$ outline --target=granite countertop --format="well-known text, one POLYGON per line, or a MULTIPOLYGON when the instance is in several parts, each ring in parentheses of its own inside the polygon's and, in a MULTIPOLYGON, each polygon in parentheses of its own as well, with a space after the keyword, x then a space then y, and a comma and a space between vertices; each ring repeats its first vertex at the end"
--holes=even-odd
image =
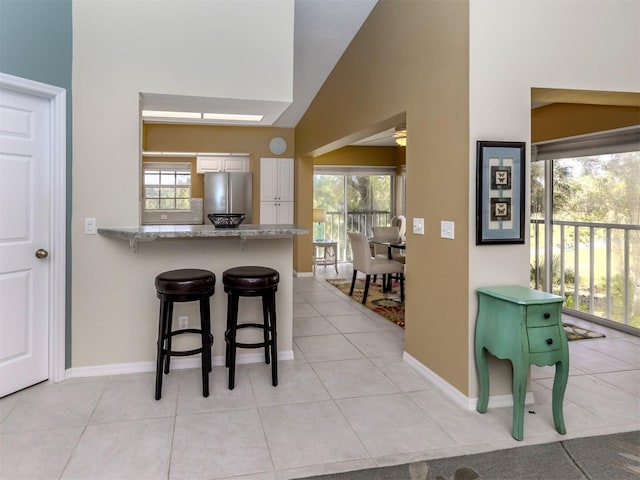
POLYGON ((137 227, 112 227, 98 228, 97 232, 102 235, 125 239, 146 239, 151 240, 165 238, 204 238, 227 237, 261 237, 309 234, 308 229, 292 224, 247 224, 234 228, 217 228, 211 225, 149 225, 137 227))
POLYGON ((130 241, 130 245, 135 252, 137 248, 138 241, 151 241, 159 239, 218 238, 240 238, 243 242, 250 237, 256 238, 283 237, 294 235, 301 235, 310 233, 308 229, 292 224, 248 224, 233 228, 217 228, 212 225, 149 225, 137 227, 102 227, 97 229, 97 234, 130 241))

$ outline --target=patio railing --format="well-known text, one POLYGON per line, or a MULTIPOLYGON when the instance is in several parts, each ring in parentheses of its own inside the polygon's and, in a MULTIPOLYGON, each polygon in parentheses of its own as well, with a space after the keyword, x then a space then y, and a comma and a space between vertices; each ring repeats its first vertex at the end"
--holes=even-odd
POLYGON ((385 210, 357 210, 346 213, 335 211, 326 211, 326 221, 324 225, 324 238, 338 242, 338 262, 350 261, 351 258, 349 244, 347 240, 347 232, 364 232, 368 237, 372 236, 372 232, 371 228, 375 226, 387 226, 391 224, 392 212, 385 210))
POLYGON ((609 224, 565 221, 554 221, 552 225, 552 244, 551 267, 545 265, 545 221, 532 219, 530 232, 531 236, 531 284, 533 288, 549 290, 565 298, 564 307, 571 313, 582 313, 640 329, 640 225, 609 224), (544 282, 548 275, 550 282, 544 282))

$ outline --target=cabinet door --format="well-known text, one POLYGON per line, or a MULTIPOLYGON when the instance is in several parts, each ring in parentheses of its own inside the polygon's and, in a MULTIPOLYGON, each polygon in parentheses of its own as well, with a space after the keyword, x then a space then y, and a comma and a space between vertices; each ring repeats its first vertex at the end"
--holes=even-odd
POLYGON ((249 167, 247 159, 243 157, 233 157, 225 159, 224 164, 224 168, 223 166, 225 172, 249 172, 249 167))
POLYGON ((260 167, 260 198, 262 202, 272 202, 278 200, 278 165, 277 163, 278 159, 274 158, 261 158, 260 167))
POLYGON ((196 167, 197 173, 216 172, 223 171, 223 159, 219 157, 198 156, 196 160, 196 167))
POLYGON ((293 202, 280 202, 278 209, 278 213, 277 224, 293 224, 294 210, 293 206, 293 202))
POLYGON ((278 224, 278 208, 276 202, 261 202, 260 207, 260 224, 278 224))
MULTIPOLYGON (((277 176, 278 188, 278 200, 285 201, 294 201, 294 177, 293 179, 294 164, 293 159, 287 158, 278 159, 278 172, 277 176)), ((284 223, 292 223, 290 222, 281 222, 284 223)))

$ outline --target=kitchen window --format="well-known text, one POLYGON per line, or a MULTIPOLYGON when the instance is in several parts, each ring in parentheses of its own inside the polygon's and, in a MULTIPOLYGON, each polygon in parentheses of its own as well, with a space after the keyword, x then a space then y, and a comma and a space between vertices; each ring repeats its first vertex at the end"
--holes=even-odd
POLYGON ((144 211, 191 211, 191 163, 146 162, 143 163, 144 185, 144 211))

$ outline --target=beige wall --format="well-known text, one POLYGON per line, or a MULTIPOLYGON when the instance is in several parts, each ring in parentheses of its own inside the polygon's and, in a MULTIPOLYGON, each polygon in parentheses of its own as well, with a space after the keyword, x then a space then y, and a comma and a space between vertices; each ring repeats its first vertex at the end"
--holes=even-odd
POLYGON ((535 143, 555 139, 627 127, 640 124, 640 108, 628 106, 598 105, 574 104, 558 103, 533 109, 531 113, 531 142, 535 143))
MULTIPOLYGON (((380 131, 391 126, 388 121, 397 117, 399 123, 406 121, 408 132, 408 145, 406 149, 408 217, 423 217, 426 221, 425 236, 409 234, 407 240, 407 259, 406 351, 465 394, 468 383, 468 304, 459 300, 467 297, 467 228, 469 185, 467 180, 468 164, 468 3, 464 1, 448 2, 402 2, 402 9, 395 2, 381 1, 376 6, 296 128, 296 153, 298 157, 323 151, 326 145, 340 146, 341 140, 364 136, 378 125, 380 131), (439 219, 456 221, 456 241, 439 239, 439 219)), ((299 194, 311 197, 311 190, 299 194)), ((310 157, 300 161, 312 162, 310 157)))
POLYGON ((396 151, 401 149, 395 147, 357 146, 347 146, 320 156, 315 157, 313 161, 314 165, 343 165, 366 166, 397 166, 398 159, 398 155, 396 151))

